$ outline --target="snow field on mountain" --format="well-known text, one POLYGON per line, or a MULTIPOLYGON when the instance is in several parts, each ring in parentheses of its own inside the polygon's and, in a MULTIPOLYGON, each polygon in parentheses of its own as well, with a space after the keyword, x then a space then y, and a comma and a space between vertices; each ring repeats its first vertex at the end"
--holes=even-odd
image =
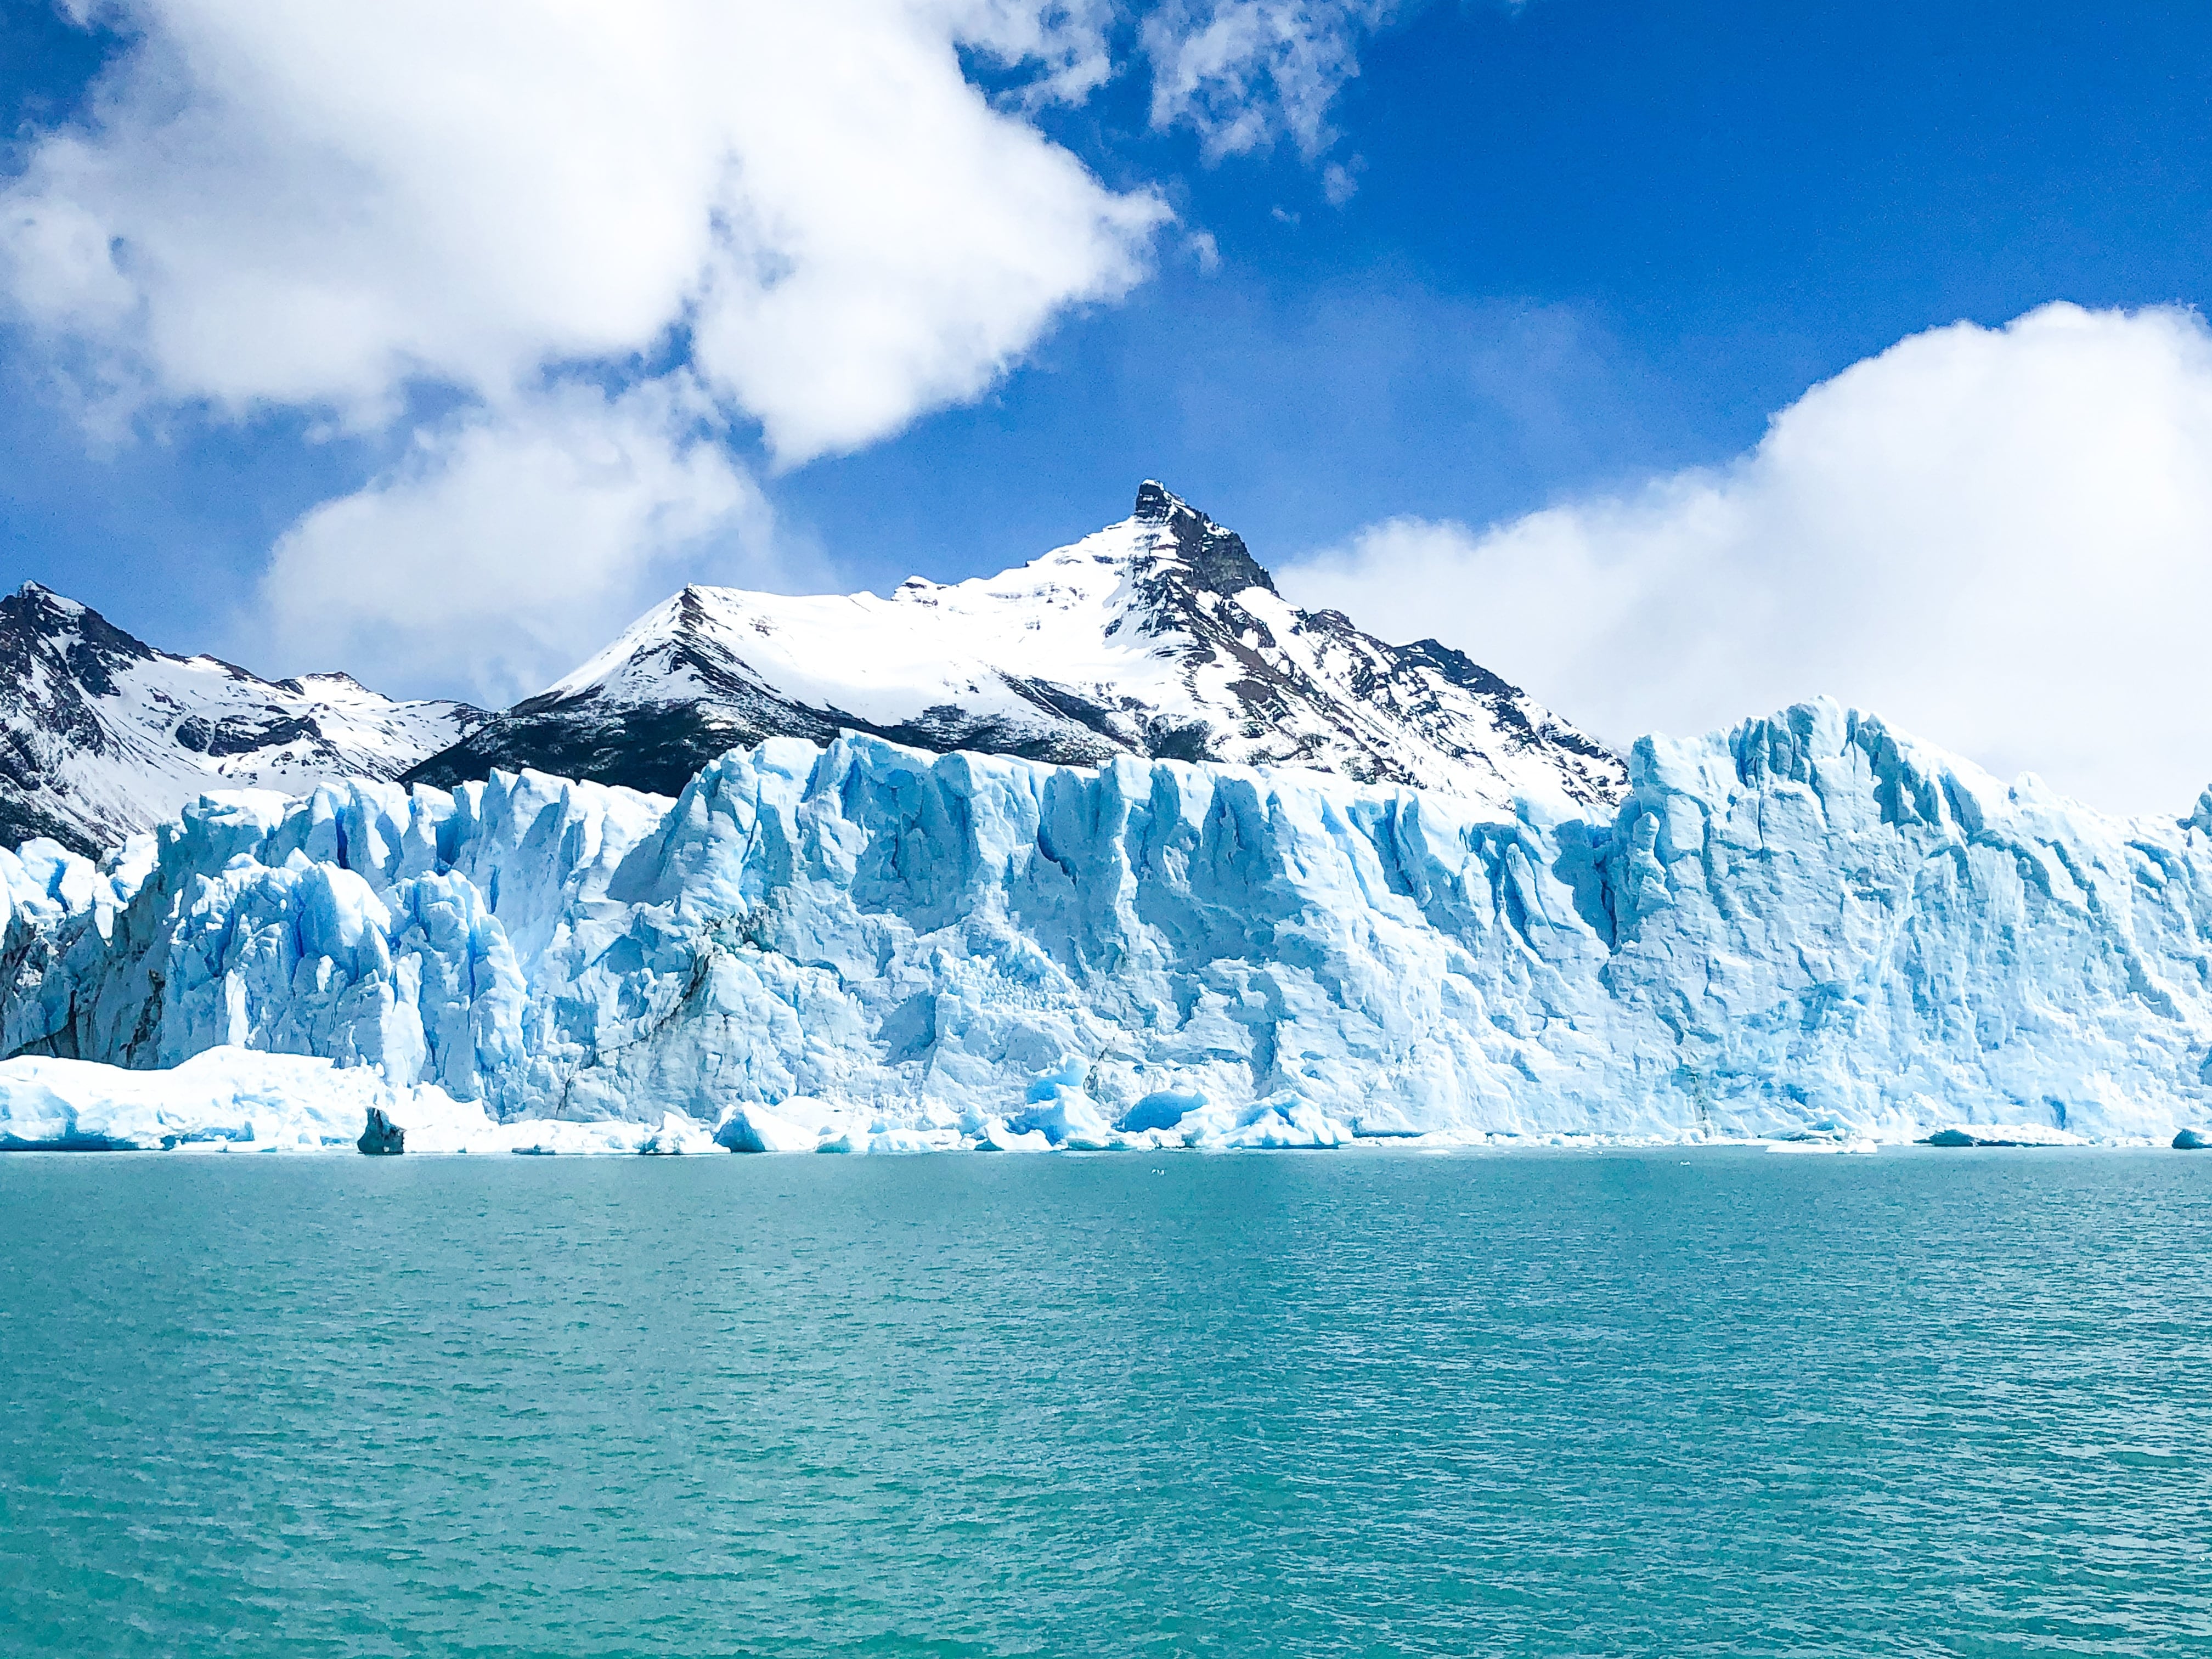
POLYGON ((1813 704, 1703 740, 1638 744, 1620 816, 1595 826, 1537 797, 1504 816, 1453 796, 1283 771, 1122 759, 1094 771, 974 754, 929 755, 869 738, 770 741, 709 766, 677 801, 524 773, 446 792, 352 782, 292 802, 246 795, 188 807, 137 882, 42 852, 8 878, 4 1047, 167 1068, 214 1048, 326 1057, 396 1091, 428 1089, 552 1140, 594 1122, 763 1150, 1325 1146, 1356 1139, 1808 1137, 1802 1146, 1914 1139, 1948 1125, 2021 1126, 2020 1138, 2156 1139, 2205 1119, 2212 1006, 2212 805, 2188 823, 2109 820, 2026 781, 2012 787, 1832 704, 1813 704))
POLYGON ((0 777, 0 821, 12 800, 92 845, 111 846, 170 817, 209 788, 265 787, 295 794, 335 775, 395 779, 416 762, 454 742, 481 715, 454 702, 392 701, 338 673, 269 683, 212 656, 179 657, 146 646, 80 604, 29 584, 0 603, 0 737, 17 750, 19 775, 0 777))
MULTIPOLYGON (((612 736, 624 719, 680 708, 714 712, 714 730, 823 736, 854 726, 945 750, 1009 752, 1094 764, 1117 751, 1248 764, 1298 765, 1354 778, 1390 779, 1464 795, 1496 812, 1525 793, 1607 805, 1623 781, 1619 759, 1518 691, 1433 641, 1390 647, 1332 612, 1309 616, 1282 599, 1239 538, 1154 483, 1146 484, 1132 517, 1007 572, 948 585, 911 577, 890 596, 793 597, 694 586, 647 612, 596 656, 514 714, 604 740, 611 768, 626 750, 612 736)), ((479 737, 496 754, 499 720, 479 737)))
MULTIPOLYGON (((872 723, 896 724, 934 706, 956 705, 979 717, 1036 721, 1040 710, 1008 687, 1002 671, 1068 684, 1114 687, 1115 694, 1152 704, 1173 700, 1178 690, 1176 661, 1133 629, 1119 638, 1107 636, 1117 593, 1126 586, 1127 536, 1110 530, 1091 540, 1115 539, 1117 557, 1069 548, 997 577, 945 586, 913 578, 887 599, 873 594, 788 597, 720 588, 691 589, 707 629, 728 641, 763 682, 798 703, 837 709, 872 723)), ((704 683, 660 670, 652 650, 673 632, 678 599, 672 599, 643 616, 605 650, 547 691, 554 698, 599 686, 626 697, 666 702, 712 691, 704 683)))

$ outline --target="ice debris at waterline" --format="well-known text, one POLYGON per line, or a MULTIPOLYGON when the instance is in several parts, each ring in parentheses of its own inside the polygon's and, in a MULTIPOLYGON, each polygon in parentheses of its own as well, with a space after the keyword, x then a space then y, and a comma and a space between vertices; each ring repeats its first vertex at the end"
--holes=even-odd
POLYGON ((326 1059, 216 1047, 167 1071, 135 1071, 70 1059, 19 1057, 0 1063, 0 1148, 41 1147, 87 1150, 150 1150, 195 1146, 243 1146, 262 1151, 353 1145, 368 1112, 416 1129, 419 1145, 450 1146, 495 1127, 478 1104, 456 1103, 435 1087, 394 1089, 369 1067, 337 1067, 326 1059))
MULTIPOLYGON (((1590 823, 1558 798, 1523 798, 1509 816, 1449 795, 1291 772, 1123 758, 1094 771, 997 757, 915 752, 872 738, 771 740, 711 764, 675 800, 523 772, 444 792, 360 781, 289 802, 257 793, 206 799, 104 872, 48 846, 1 855, 0 1051, 179 1070, 212 1048, 333 1060, 300 1080, 300 1124, 315 1089, 389 1090, 413 1152, 429 1091, 512 1135, 717 1136, 727 1146, 875 1149, 1328 1145, 1369 1136, 1920 1139, 1944 1127, 2044 1126, 2074 1139, 2166 1139, 2206 1115, 2212 1035, 2212 798, 2187 821, 2104 817, 2026 779, 2014 786, 1825 702, 1697 741, 1642 740, 1618 814, 1590 823)), ((11 1076, 0 1091, 9 1144, 64 1145, 92 1131, 11 1076)), ((222 1104, 204 1091, 165 1140, 243 1139, 275 1072, 222 1104)), ((357 1136, 367 1097, 348 1103, 340 1141, 357 1136)))
POLYGON ((1943 1148, 2006 1148, 2077 1146, 2085 1144, 2084 1138, 2045 1126, 2027 1125, 1979 1125, 1971 1129, 1948 1127, 1925 1138, 1922 1144, 1943 1148))
POLYGON ((167 1070, 137 1071, 76 1060, 21 1056, 0 1063, 0 1150, 272 1152, 360 1150, 363 1152, 585 1153, 706 1152, 721 1150, 696 1124, 671 1116, 656 1124, 620 1120, 590 1123, 492 1120, 480 1103, 456 1102, 435 1085, 392 1089, 371 1067, 337 1067, 327 1059, 218 1047, 167 1070))

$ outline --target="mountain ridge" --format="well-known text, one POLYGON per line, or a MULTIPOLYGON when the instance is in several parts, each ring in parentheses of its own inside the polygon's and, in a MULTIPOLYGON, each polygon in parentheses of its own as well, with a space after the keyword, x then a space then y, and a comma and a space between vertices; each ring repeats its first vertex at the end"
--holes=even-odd
POLYGON ((1363 632, 1340 611, 1292 607, 1241 538, 1152 480, 1145 482, 1128 518, 999 574, 948 584, 911 576, 891 594, 782 596, 693 584, 649 610, 570 674, 504 712, 382 696, 342 672, 268 681, 213 655, 179 656, 147 644, 84 605, 30 581, 0 604, 0 845, 45 836, 89 856, 167 819, 207 789, 264 787, 291 793, 348 777, 451 787, 522 769, 673 796, 721 754, 776 736, 826 744, 852 732, 940 753, 962 750, 1092 768, 1119 757, 1299 767, 1363 781, 1448 790, 1501 812, 1531 791, 1596 812, 1619 799, 1627 776, 1620 757, 1462 653, 1431 639, 1395 647, 1363 632))
POLYGON ((179 656, 147 644, 82 604, 29 580, 0 600, 0 845, 44 836, 89 856, 173 816, 206 789, 264 787, 294 793, 336 778, 392 779, 486 716, 461 702, 386 699, 341 672, 269 681, 214 655, 179 656))
POLYGON ((964 749, 1063 764, 1096 765, 1115 757, 1302 765, 1355 780, 1445 788, 1500 808, 1526 789, 1553 790, 1588 808, 1617 800, 1626 777, 1618 756, 1462 653, 1431 639, 1395 647, 1364 633, 1340 612, 1291 607, 1237 533, 1148 479, 1129 518, 1000 574, 945 585, 912 576, 890 595, 782 596, 694 585, 647 611, 579 669, 412 769, 406 780, 445 787, 521 767, 671 794, 721 752, 778 735, 827 742, 848 730, 940 752, 964 749))

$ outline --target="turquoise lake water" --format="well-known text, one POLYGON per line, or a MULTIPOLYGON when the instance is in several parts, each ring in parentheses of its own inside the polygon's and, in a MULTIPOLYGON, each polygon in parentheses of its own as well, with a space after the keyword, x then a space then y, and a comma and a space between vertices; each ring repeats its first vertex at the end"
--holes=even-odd
POLYGON ((21 1655, 2176 1655, 2212 1649, 2212 1156, 2027 1151, 1817 1158, 1692 1153, 526 1159, 0 1156, 0 1650, 21 1655))

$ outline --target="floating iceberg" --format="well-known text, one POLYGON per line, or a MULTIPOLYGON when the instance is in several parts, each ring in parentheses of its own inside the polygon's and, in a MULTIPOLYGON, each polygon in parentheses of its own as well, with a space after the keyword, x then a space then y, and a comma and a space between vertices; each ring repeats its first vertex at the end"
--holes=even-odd
MULTIPOLYGON (((511 1139, 844 1151, 1334 1145, 1352 1139, 1826 1138, 1904 1142, 1947 1127, 2030 1126, 2069 1139, 2166 1138, 2205 1117, 2212 1042, 2212 796, 2186 822, 2106 818, 2026 779, 2012 786, 1826 702, 1699 740, 1639 742, 1619 813, 1593 823, 1558 798, 1525 798, 1506 815, 1450 796, 1301 773, 1125 758, 1093 770, 1001 757, 921 753, 872 738, 769 741, 711 764, 674 800, 523 772, 445 791, 352 782, 289 801, 262 793, 208 797, 110 871, 36 843, 0 862, 0 1051, 186 1076, 212 1050, 320 1066, 301 1089, 386 1091, 396 1122, 435 1093, 511 1139)), ((0 1066, 0 1132, 18 1146, 72 1133, 15 1070, 0 1066)), ((248 1091, 194 1108, 206 1135, 249 1121, 248 1091)), ((360 1133, 367 1091, 329 1131, 348 1145, 360 1133)))

